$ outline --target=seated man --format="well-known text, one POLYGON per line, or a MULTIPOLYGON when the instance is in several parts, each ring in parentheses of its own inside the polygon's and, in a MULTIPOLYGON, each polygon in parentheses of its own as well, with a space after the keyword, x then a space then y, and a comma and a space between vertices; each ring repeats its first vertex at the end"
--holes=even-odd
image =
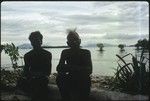
POLYGON ((87 101, 90 93, 91 80, 90 76, 92 73, 92 67, 91 54, 89 50, 85 49, 81 49, 80 46, 81 40, 78 34, 74 31, 70 31, 68 34, 67 39, 67 43, 70 48, 62 51, 61 56, 59 63, 57 67, 58 75, 56 81, 60 91, 62 98, 63 101, 87 101))
POLYGON ((41 47, 42 43, 42 39, 43 37, 39 31, 35 31, 30 34, 29 39, 33 48, 33 49, 24 55, 24 60, 25 64, 24 71, 24 77, 26 77, 29 85, 30 92, 32 99, 33 100, 38 101, 36 100, 41 100, 45 101, 48 97, 48 78, 51 72, 51 61, 52 57, 51 53, 45 50, 41 47))

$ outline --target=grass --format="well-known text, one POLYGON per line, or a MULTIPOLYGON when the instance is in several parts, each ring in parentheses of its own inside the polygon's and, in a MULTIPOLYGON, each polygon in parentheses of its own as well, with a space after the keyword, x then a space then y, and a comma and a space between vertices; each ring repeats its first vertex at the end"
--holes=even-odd
POLYGON ((116 62, 118 62, 118 67, 117 67, 113 82, 112 83, 112 87, 111 85, 112 90, 119 89, 120 91, 129 93, 134 94, 149 94, 149 90, 150 88, 149 83, 150 85, 149 76, 149 70, 150 68, 148 64, 149 62, 149 58, 145 57, 144 54, 144 49, 141 53, 140 57, 139 57, 136 55, 134 56, 130 53, 122 57, 118 55, 115 55, 120 59, 116 62), (126 62, 124 58, 128 56, 131 56, 132 60, 131 62, 126 62))

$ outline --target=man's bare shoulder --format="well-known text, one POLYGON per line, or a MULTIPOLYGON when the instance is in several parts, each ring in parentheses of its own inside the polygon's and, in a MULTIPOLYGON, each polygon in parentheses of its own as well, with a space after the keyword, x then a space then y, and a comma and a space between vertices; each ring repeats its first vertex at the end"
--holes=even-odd
POLYGON ((86 49, 81 49, 81 52, 85 53, 89 53, 90 55, 90 50, 86 49))
POLYGON ((48 51, 44 49, 41 50, 46 54, 51 55, 52 55, 51 52, 48 51))
POLYGON ((26 57, 30 56, 33 52, 33 50, 31 50, 25 54, 24 57, 26 57))
POLYGON ((66 49, 62 50, 62 52, 69 52, 71 50, 69 49, 66 49))

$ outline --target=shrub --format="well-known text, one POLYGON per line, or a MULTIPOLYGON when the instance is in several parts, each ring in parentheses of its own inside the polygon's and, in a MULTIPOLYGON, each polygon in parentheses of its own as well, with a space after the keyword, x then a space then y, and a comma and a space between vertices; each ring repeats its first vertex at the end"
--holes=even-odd
POLYGON ((1 52, 3 49, 5 53, 8 54, 11 60, 12 65, 12 69, 13 67, 15 71, 16 70, 18 66, 17 61, 19 58, 18 46, 17 48, 12 42, 11 44, 1 45, 2 49, 1 47, 1 52))
POLYGON ((141 53, 141 56, 140 57, 136 56, 138 55, 134 56, 130 53, 122 57, 118 55, 116 55, 119 59, 120 60, 116 62, 118 62, 118 66, 116 70, 112 87, 113 91, 115 89, 119 89, 121 91, 130 93, 135 94, 148 94, 149 92, 150 87, 149 84, 150 84, 149 77, 149 70, 150 68, 148 62, 149 64, 149 58, 145 57, 144 54, 144 49, 141 53), (128 56, 131 55, 132 59, 132 61, 128 63, 123 59, 128 56), (120 62, 121 60, 121 64, 120 62))
POLYGON ((103 51, 103 47, 104 47, 103 43, 99 43, 98 42, 97 47, 99 47, 99 50, 102 51, 103 51))
POLYGON ((3 69, 1 71, 1 89, 4 90, 5 90, 5 88, 11 87, 15 87, 17 83, 17 80, 21 77, 22 73, 22 70, 19 70, 19 69, 15 71, 11 71, 3 69))

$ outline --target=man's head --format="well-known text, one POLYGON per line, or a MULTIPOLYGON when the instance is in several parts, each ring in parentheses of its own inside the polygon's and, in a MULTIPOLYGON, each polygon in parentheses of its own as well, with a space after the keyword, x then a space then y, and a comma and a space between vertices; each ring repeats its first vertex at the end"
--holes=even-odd
POLYGON ((81 40, 77 32, 73 31, 69 31, 67 37, 67 43, 69 47, 74 48, 79 48, 81 41, 81 40))
POLYGON ((34 31, 36 32, 31 32, 30 37, 29 35, 29 39, 31 43, 31 44, 33 47, 34 48, 40 48, 42 44, 42 40, 43 38, 42 34, 38 31, 34 31))

